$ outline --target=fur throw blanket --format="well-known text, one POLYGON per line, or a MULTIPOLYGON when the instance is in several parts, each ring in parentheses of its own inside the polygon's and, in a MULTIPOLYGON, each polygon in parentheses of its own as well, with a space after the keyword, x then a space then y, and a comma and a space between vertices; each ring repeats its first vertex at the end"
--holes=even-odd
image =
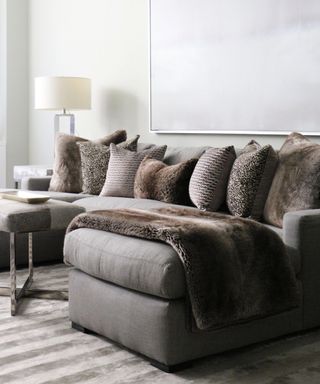
POLYGON ((282 241, 276 233, 257 222, 219 213, 212 213, 184 207, 167 207, 151 210, 123 209, 96 211, 79 215, 70 223, 67 232, 82 228, 92 228, 145 239, 161 241, 171 245, 177 253, 184 267, 188 292, 195 326, 199 330, 208 330, 275 314, 291 309, 299 304, 297 284, 294 273, 282 241))

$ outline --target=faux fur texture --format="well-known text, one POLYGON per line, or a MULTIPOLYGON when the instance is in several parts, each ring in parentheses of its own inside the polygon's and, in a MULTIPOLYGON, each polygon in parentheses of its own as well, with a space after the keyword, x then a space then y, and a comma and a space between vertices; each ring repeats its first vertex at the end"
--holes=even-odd
MULTIPOLYGON (((82 181, 81 160, 79 148, 76 142, 84 142, 89 140, 80 137, 68 135, 63 133, 57 133, 55 140, 55 155, 53 169, 53 175, 50 182, 49 191, 64 192, 78 193, 82 191, 82 181)), ((126 131, 119 130, 98 140, 99 143, 105 145, 110 145, 110 143, 119 143, 126 138, 126 131)))
POLYGON ((288 137, 279 152, 279 164, 274 177, 264 209, 264 218, 266 222, 279 227, 283 226, 283 217, 286 212, 299 210, 320 208, 320 145, 312 142, 304 136, 298 133, 291 133, 288 137))
POLYGON ((96 211, 79 215, 69 225, 66 233, 81 228, 91 228, 151 240, 162 241, 171 245, 177 253, 184 267, 188 292, 193 316, 197 329, 204 330, 226 326, 282 312, 299 305, 299 298, 296 280, 283 243, 277 234, 259 223, 250 220, 217 213, 205 212, 192 208, 169 207, 150 210, 124 209, 96 211))
POLYGON ((191 205, 188 189, 191 176, 198 160, 196 159, 191 159, 175 165, 168 166, 161 161, 147 157, 142 162, 139 167, 135 177, 134 190, 134 197, 137 198, 152 199, 174 204, 191 205))

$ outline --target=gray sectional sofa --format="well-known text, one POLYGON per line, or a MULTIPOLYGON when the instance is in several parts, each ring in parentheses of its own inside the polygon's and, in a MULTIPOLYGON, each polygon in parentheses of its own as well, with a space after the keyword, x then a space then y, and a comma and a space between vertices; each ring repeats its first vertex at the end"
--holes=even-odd
MULTIPOLYGON (((320 209, 286 213, 284 220, 284 225, 282 229, 270 226, 283 240, 288 250, 299 284, 302 302, 298 308, 276 315, 212 331, 194 333, 187 329, 188 316, 186 308, 186 286, 183 267, 175 251, 168 244, 129 237, 91 229, 77 229, 66 236, 64 246, 64 261, 76 268, 71 271, 69 284, 70 318, 75 328, 95 332, 147 357, 162 369, 170 371, 193 359, 288 334, 320 326, 320 209)), ((150 208, 168 205, 158 201, 139 199, 89 196, 81 194, 52 193, 52 197, 83 206, 88 211, 105 209, 130 208, 150 208)), ((42 233, 35 240, 35 261, 62 259, 63 233, 42 233)), ((199 157, 206 148, 169 148, 165 160, 168 164, 174 164, 192 157, 199 157)), ((23 180, 22 189, 47 190, 50 178, 30 178, 23 180)), ((1 258, 1 266, 5 265, 5 259, 1 258)), ((21 238, 21 247, 26 246, 21 238)), ((7 241, 2 235, 0 241, 7 241)))

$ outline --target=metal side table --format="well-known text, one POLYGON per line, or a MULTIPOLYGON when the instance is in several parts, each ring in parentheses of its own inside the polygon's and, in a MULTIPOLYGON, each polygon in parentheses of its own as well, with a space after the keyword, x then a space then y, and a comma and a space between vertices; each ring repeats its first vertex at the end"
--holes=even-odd
POLYGON ((69 203, 53 200, 40 204, 30 204, 11 201, 10 200, 0 199, 0 231, 10 232, 10 286, 0 286, 0 295, 5 296, 10 296, 11 300, 11 315, 14 316, 17 311, 17 307, 21 298, 26 297, 65 299, 67 293, 62 291, 31 289, 33 278, 33 257, 32 234, 35 232, 59 229, 66 229, 71 220, 80 213, 84 212, 84 208, 69 203), (17 288, 16 269, 16 237, 18 233, 28 233, 28 255, 29 273, 28 277, 21 288, 17 288))

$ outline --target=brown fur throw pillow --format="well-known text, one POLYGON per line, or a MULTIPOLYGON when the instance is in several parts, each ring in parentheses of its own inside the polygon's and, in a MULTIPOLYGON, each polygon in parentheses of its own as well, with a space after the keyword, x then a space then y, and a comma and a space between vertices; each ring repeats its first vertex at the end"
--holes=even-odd
POLYGON ((279 164, 274 177, 264 209, 264 218, 267 223, 280 227, 283 225, 283 217, 286 212, 299 210, 320 208, 320 145, 312 142, 300 133, 291 133, 285 141, 279 152, 279 164))
MULTIPOLYGON (((81 161, 79 148, 76 142, 84 142, 89 140, 80 137, 68 135, 63 133, 57 133, 55 141, 55 155, 53 169, 53 175, 51 179, 49 189, 50 191, 78 193, 82 191, 82 182, 81 161)), ((99 140, 99 143, 105 145, 109 145, 113 143, 117 144, 126 139, 126 131, 119 130, 99 140)))
POLYGON ((174 204, 190 205, 191 203, 188 192, 190 179, 198 159, 191 159, 175 165, 168 166, 161 161, 146 157, 142 162, 136 174, 134 186, 134 197, 139 198, 152 199, 174 204))
POLYGON ((262 216, 264 207, 278 161, 278 157, 276 153, 270 145, 261 147, 258 143, 252 140, 242 151, 234 163, 230 175, 227 191, 227 205, 232 215, 243 217, 248 217, 252 219, 259 220, 262 216))

